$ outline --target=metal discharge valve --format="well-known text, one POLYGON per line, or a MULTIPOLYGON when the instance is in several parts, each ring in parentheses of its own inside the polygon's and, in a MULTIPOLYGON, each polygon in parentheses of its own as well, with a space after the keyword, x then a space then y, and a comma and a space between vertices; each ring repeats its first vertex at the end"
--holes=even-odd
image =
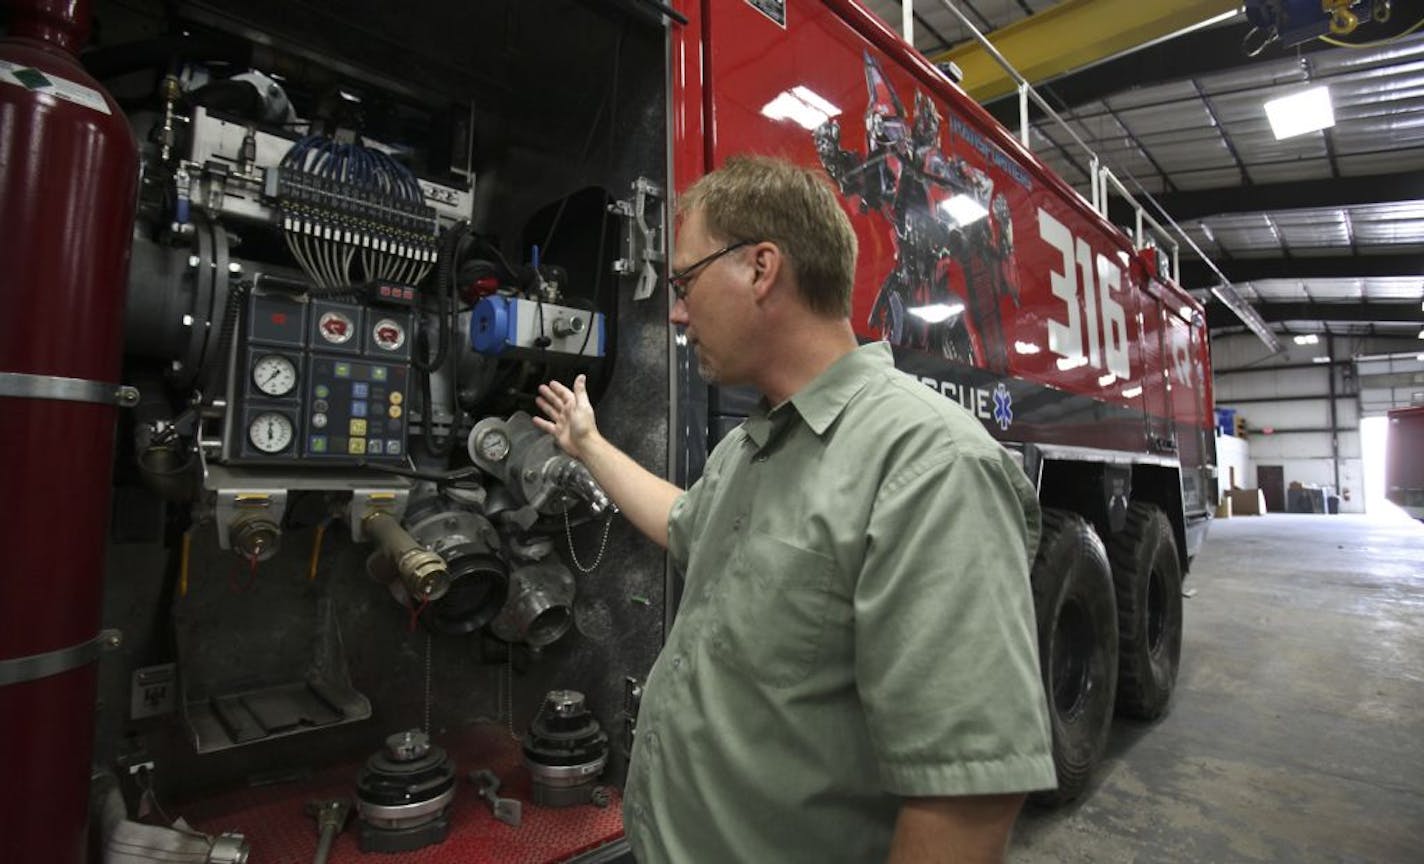
POLYGON ((532 798, 537 805, 549 807, 565 807, 595 802, 595 788, 598 776, 608 762, 608 738, 586 705, 584 694, 574 690, 555 690, 550 692, 522 742, 524 763, 532 775, 532 798))
POLYGON ((438 554, 423 547, 402 527, 397 519, 385 512, 373 512, 365 517, 362 523, 366 532, 377 540, 383 552, 395 566, 401 581, 410 597, 419 602, 439 599, 449 590, 451 579, 445 560, 438 554))
POLYGON ((431 744, 427 735, 417 729, 389 735, 384 749, 369 758, 357 780, 357 810, 360 820, 359 848, 364 852, 389 852, 408 851, 441 842, 447 837, 449 827, 448 808, 455 795, 455 767, 442 748, 431 744))
POLYGON ((540 514, 553 515, 566 512, 579 501, 585 502, 595 515, 603 513, 610 505, 610 501, 583 464, 561 452, 553 438, 536 428, 526 412, 517 412, 505 420, 490 416, 476 424, 467 440, 471 460, 484 471, 504 483, 520 502, 540 514))

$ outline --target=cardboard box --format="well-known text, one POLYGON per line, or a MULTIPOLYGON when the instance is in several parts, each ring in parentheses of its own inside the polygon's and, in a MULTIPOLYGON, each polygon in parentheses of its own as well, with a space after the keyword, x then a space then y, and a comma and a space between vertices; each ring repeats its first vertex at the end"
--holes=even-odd
POLYGON ((1254 488, 1250 489, 1234 489, 1227 492, 1231 503, 1232 515, 1236 516, 1257 515, 1264 515, 1267 511, 1263 490, 1254 488))
POLYGON ((1223 495, 1217 506, 1215 513, 1216 518, 1229 518, 1233 515, 1232 510, 1232 500, 1228 493, 1223 495))

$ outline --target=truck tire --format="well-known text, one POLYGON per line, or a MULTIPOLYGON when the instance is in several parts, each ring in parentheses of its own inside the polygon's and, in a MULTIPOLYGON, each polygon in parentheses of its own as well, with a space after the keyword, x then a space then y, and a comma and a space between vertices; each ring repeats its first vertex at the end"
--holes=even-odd
POLYGON ((1155 720, 1166 712, 1177 675, 1183 627, 1182 573, 1171 524, 1164 512, 1157 505, 1135 502, 1129 506, 1125 527, 1112 538, 1110 553, 1117 600, 1119 641, 1119 675, 1117 687, 1117 707, 1119 714, 1141 720, 1155 720))
POLYGON ((1081 796, 1105 747, 1113 713, 1118 659, 1117 615, 1110 567, 1102 541, 1083 517, 1062 510, 1044 509, 1041 538, 1031 576, 1038 633, 1041 675, 1051 720, 1053 756, 1058 781, 1058 789, 1033 795, 1035 803, 1056 807, 1081 796))

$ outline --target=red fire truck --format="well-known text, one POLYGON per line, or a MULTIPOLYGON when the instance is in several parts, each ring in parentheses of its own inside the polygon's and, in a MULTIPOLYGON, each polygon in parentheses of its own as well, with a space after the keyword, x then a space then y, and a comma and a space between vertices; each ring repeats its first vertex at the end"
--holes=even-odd
POLYGON ((1119 229, 887 26, 852 0, 542 0, 455 4, 414 15, 392 3, 289 6, 276 0, 96 4, 104 38, 76 60, 89 26, 88 4, 16 0, 0 64, 1 165, 5 315, 0 317, 0 428, 9 508, 0 536, 13 561, 0 585, 0 751, 21 794, 0 816, 0 860, 83 861, 85 844, 110 856, 159 841, 157 818, 183 814, 212 850, 251 847, 255 860, 305 860, 319 841, 306 804, 356 799, 360 828, 334 838, 337 855, 443 845, 450 860, 608 860, 621 833, 616 806, 644 678, 675 610, 679 582, 660 554, 612 515, 595 484, 528 423, 535 384, 589 374, 605 434, 674 481, 689 483, 747 399, 698 382, 662 287, 677 192, 739 152, 769 153, 823 169, 841 196, 861 244, 852 321, 861 339, 891 341, 899 368, 966 409, 1020 459, 1044 506, 1044 532, 1031 575, 1060 786, 1049 802, 1084 794, 1116 713, 1151 721, 1168 710, 1182 643, 1181 583, 1215 507, 1211 380, 1203 308, 1174 282, 1163 242, 1119 229), (508 830, 510 807, 480 793, 523 800, 523 829, 508 830), (504 782, 478 789, 463 776, 480 767, 504 782), (417 774, 424 798, 398 791, 417 774))

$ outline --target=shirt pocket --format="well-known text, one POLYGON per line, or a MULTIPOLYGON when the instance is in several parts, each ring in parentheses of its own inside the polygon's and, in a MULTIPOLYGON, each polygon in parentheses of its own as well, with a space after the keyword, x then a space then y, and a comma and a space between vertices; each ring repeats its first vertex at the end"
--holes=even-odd
POLYGON ((712 631, 711 650, 716 657, 761 682, 776 687, 786 687, 806 677, 815 666, 822 644, 832 601, 831 578, 836 566, 830 557, 757 531, 749 531, 732 555, 729 570, 718 599, 721 612, 712 631))

